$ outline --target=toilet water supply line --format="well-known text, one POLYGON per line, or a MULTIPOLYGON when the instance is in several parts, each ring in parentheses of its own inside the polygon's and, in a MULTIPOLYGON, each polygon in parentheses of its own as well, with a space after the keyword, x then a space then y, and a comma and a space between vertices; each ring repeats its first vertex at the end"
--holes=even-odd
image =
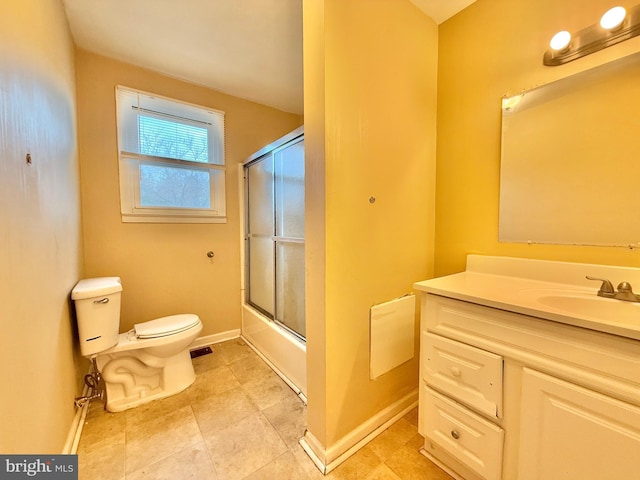
POLYGON ((86 393, 88 394, 74 398, 74 402, 77 408, 82 408, 86 403, 98 398, 102 398, 104 391, 104 384, 102 380, 102 376, 98 370, 95 354, 91 359, 92 363, 92 372, 85 375, 84 378, 84 382, 87 388, 86 393))

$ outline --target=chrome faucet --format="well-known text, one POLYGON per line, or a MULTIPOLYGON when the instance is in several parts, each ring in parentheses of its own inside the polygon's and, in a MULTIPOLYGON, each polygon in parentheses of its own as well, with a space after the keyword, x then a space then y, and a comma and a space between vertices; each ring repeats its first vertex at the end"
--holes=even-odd
POLYGON ((622 282, 617 286, 617 290, 614 290, 612 283, 606 279, 598 278, 587 275, 586 278, 590 280, 602 281, 601 286, 597 293, 598 296, 632 302, 640 302, 640 296, 634 293, 629 282, 622 282))

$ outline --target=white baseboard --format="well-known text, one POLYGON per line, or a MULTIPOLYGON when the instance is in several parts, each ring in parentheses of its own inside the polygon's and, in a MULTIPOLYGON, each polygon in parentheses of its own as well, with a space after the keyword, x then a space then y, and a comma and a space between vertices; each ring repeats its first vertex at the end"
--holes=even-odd
POLYGON ((326 475, 375 438, 418 405, 418 390, 416 389, 379 412, 361 424, 328 448, 324 447, 311 432, 307 431, 299 442, 305 451, 322 473, 326 475))
MULTIPOLYGON (((81 435, 83 429, 86 416, 88 412, 89 402, 85 402, 81 407, 76 407, 76 412, 72 421, 62 453, 63 454, 76 454, 81 435)), ((88 394, 89 388, 85 382, 81 395, 86 397, 88 394)), ((90 364, 87 374, 91 374, 92 368, 90 364)))
POLYGON ((63 449, 62 454, 76 454, 81 435, 84 425, 89 406, 89 401, 81 407, 76 409, 76 413, 75 415, 63 449))
POLYGON ((327 475, 326 459, 324 453, 324 448, 311 432, 305 430, 304 436, 300 438, 299 443, 310 458, 323 475, 327 475))
POLYGON ((193 344, 188 349, 193 350, 200 348, 213 344, 218 343, 240 337, 241 331, 240 329, 231 330, 210 335, 199 337, 195 340, 193 344))

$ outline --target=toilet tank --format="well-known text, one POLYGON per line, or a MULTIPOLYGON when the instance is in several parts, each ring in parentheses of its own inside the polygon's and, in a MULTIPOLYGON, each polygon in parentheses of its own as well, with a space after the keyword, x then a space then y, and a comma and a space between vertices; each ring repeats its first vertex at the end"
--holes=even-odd
POLYGON ((71 297, 75 305, 81 354, 88 357, 108 349, 117 344, 119 335, 119 327, 122 285, 119 277, 103 277, 80 280, 72 290, 71 297))

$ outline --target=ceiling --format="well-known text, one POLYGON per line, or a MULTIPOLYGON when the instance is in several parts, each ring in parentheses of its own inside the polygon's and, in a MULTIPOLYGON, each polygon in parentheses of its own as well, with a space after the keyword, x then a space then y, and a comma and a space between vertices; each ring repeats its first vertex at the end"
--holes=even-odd
MULTIPOLYGON (((303 114, 302 30, 302 0, 63 0, 73 38, 79 48, 208 87, 232 95, 274 107, 287 112, 303 114)), ((476 0, 409 0, 439 24, 476 0)))

